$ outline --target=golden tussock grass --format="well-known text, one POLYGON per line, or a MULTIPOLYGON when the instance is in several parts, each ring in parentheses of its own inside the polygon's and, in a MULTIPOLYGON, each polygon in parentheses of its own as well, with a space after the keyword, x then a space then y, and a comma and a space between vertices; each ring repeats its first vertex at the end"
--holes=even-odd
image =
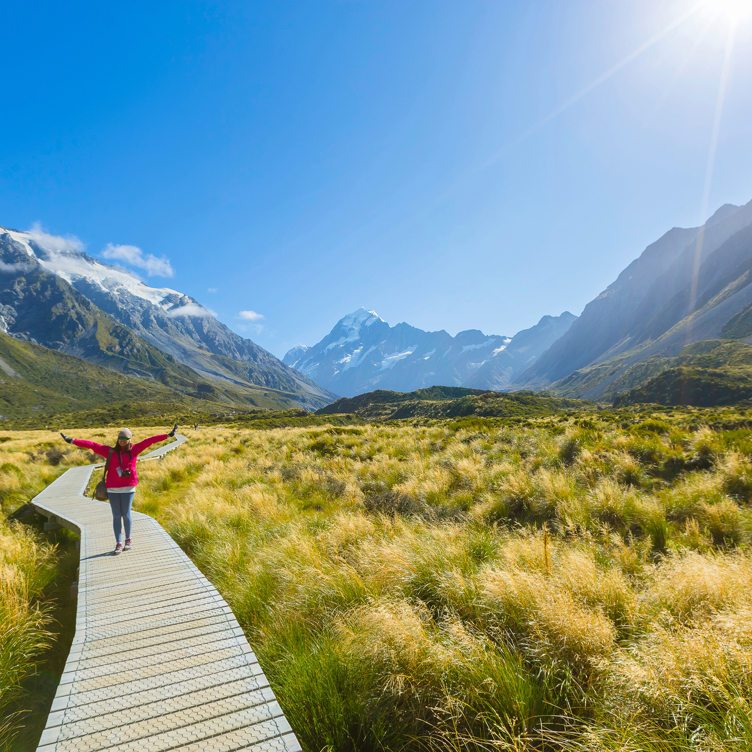
MULTIPOLYGON (((557 746, 567 747, 571 727, 593 748, 614 748, 614 724, 634 715, 630 745, 647 726, 654 735, 669 713, 680 712, 679 698, 706 703, 713 686, 730 688, 745 672, 750 653, 745 630, 737 626, 749 613, 748 512, 743 505, 750 460, 734 448, 724 450, 716 433, 641 435, 570 428, 562 435, 535 429, 478 434, 437 427, 359 427, 350 433, 332 427, 257 432, 205 430, 182 452, 144 469, 139 504, 151 506, 233 605, 309 748, 377 749, 377 738, 417 748, 538 748, 558 728, 557 746), (160 491, 169 475, 191 466, 170 492, 160 491), (320 721, 339 717, 340 730, 327 732, 320 721)), ((677 739, 667 735, 664 748, 679 749, 677 739)), ((709 734, 716 733, 713 717, 704 719, 709 734)), ((725 689, 711 695, 720 704, 725 689)))
MULTIPOLYGON (((734 738, 752 746, 752 723, 745 726, 750 699, 750 511, 752 480, 749 431, 687 430, 680 418, 624 429, 606 414, 579 425, 545 421, 527 428, 450 429, 447 425, 320 427, 250 431, 208 428, 189 432, 189 443, 163 461, 142 464, 135 507, 156 515, 229 601, 250 638, 290 720, 307 750, 510 749, 721 749, 734 738)), ((0 475, 0 489, 17 494, 14 477, 0 475)))
POLYGON ((52 641, 53 635, 50 630, 49 605, 40 599, 44 588, 54 578, 56 558, 54 548, 41 542, 31 531, 16 523, 9 524, 0 517, 0 746, 9 743, 23 719, 18 705, 23 698, 23 680, 34 671, 37 663, 52 641))

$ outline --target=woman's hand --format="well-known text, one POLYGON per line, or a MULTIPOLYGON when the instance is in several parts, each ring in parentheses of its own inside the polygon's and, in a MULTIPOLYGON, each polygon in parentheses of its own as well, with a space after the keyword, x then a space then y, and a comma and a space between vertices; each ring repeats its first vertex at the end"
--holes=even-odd
POLYGON ((65 441, 70 444, 71 443, 75 440, 71 437, 65 435, 64 433, 60 432, 60 434, 65 441))
POLYGON ((168 436, 173 437, 175 436, 175 433, 178 427, 178 424, 176 423, 168 434, 168 436))

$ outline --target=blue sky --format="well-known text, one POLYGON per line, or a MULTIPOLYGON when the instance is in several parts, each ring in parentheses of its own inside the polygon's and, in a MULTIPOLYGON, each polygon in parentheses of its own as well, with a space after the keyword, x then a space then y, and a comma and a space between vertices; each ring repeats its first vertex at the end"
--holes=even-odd
POLYGON ((385 2, 286 1, 65 3, 6 4, 3 16, 3 115, 0 119, 0 225, 24 230, 39 222, 47 232, 78 237, 94 257, 123 244, 141 250, 139 273, 153 286, 169 286, 196 297, 231 327, 280 356, 292 345, 317 343, 343 315, 361 306, 376 310, 386 321, 455 332, 470 328, 509 336, 545 315, 581 311, 645 246, 671 227, 697 225, 703 211, 752 199, 752 13, 736 17, 717 0, 699 8, 695 0, 420 0, 385 2), (726 80, 720 117, 718 87, 726 80), (712 168, 707 166, 715 132, 712 168))

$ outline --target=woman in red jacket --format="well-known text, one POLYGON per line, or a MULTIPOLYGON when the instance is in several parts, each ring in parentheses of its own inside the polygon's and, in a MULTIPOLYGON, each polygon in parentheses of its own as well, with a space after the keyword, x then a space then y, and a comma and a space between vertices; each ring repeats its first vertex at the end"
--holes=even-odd
POLYGON ((113 450, 112 457, 107 472, 105 481, 113 518, 113 527, 116 539, 115 555, 132 548, 131 533, 131 508, 138 481, 136 466, 137 457, 144 450, 153 444, 163 441, 175 435, 177 423, 169 434, 152 436, 132 446, 132 432, 126 428, 120 430, 115 446, 111 447, 84 440, 76 440, 60 432, 64 440, 77 446, 89 449, 106 459, 113 450), (125 546, 121 541, 121 517, 125 528, 125 546))

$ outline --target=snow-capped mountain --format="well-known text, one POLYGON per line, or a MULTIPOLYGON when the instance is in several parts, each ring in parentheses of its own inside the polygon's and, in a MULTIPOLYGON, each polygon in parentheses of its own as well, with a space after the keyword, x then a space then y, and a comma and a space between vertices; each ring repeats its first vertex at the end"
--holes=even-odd
POLYGON ((84 281, 98 288, 103 292, 118 295, 131 295, 167 310, 175 306, 170 303, 185 296, 174 290, 167 288, 152 288, 124 269, 102 262, 84 253, 76 242, 41 232, 20 232, 0 227, 0 235, 4 234, 18 245, 27 255, 32 263, 36 261, 46 270, 55 274, 73 286, 84 281))
POLYGON ((27 316, 23 317, 27 331, 19 331, 14 322, 19 322, 18 306, 28 305, 35 291, 23 281, 31 269, 53 275, 65 286, 69 286, 96 307, 149 343, 200 374, 240 384, 251 384, 291 392, 302 406, 314 408, 329 402, 335 397, 251 341, 237 335, 216 319, 212 313, 193 298, 170 288, 152 288, 126 270, 103 262, 86 254, 77 243, 41 232, 21 232, 0 227, 0 289, 15 293, 8 295, 0 315, 0 328, 13 335, 77 354, 73 345, 67 345, 62 340, 46 341, 50 323, 43 318, 35 326, 27 316))
POLYGON ((386 389, 405 392, 436 385, 451 386, 471 386, 484 389, 502 389, 516 373, 532 364, 537 356, 568 329, 575 317, 568 313, 556 318, 546 317, 535 327, 520 333, 520 347, 515 347, 515 338, 498 335, 486 335, 478 330, 463 331, 452 337, 445 331, 427 332, 403 323, 392 327, 374 312, 361 308, 340 320, 326 337, 313 347, 301 346, 291 349, 282 360, 326 388, 345 396, 352 396, 377 389, 386 389))

